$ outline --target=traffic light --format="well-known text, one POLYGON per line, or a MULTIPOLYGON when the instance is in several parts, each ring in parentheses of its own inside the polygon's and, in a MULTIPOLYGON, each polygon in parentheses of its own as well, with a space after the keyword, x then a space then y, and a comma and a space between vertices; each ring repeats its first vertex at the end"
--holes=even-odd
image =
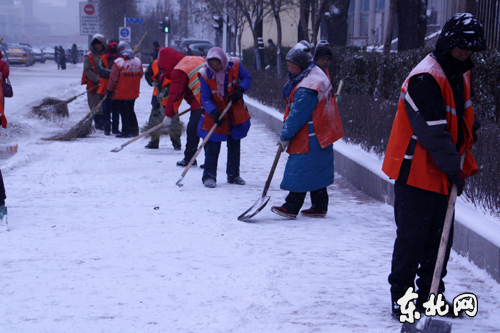
POLYGON ((217 15, 213 15, 213 19, 216 23, 217 24, 212 24, 216 31, 217 32, 222 32, 223 26, 223 21, 222 17, 221 17, 217 15))
POLYGON ((164 32, 168 34, 170 31, 170 21, 169 17, 165 17, 165 19, 163 23, 164 23, 163 28, 164 26, 164 32))
POLYGON ((169 17, 165 17, 164 21, 159 21, 159 29, 165 33, 168 34, 170 31, 170 21, 169 17))

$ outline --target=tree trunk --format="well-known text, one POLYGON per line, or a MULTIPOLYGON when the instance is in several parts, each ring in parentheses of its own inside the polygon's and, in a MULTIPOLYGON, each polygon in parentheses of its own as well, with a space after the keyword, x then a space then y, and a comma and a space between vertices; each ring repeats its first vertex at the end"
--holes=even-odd
POLYGON ((327 20, 328 38, 328 42, 333 46, 344 46, 347 44, 348 28, 347 21, 349 5, 350 0, 332 0, 330 3, 331 6, 339 10, 335 12, 329 12, 330 14, 327 20))
POLYGON ((465 12, 471 13, 472 15, 477 16, 478 2, 477 0, 466 0, 465 7, 465 12))
POLYGON ((317 38, 322 17, 325 12, 327 5, 329 2, 329 0, 314 0, 312 1, 311 12, 312 28, 312 32, 311 43, 316 44, 317 42, 317 38))
POLYGON ((385 54, 386 53, 389 53, 391 49, 394 28, 396 20, 396 15, 398 11, 398 4, 399 0, 390 0, 389 15, 386 32, 386 36, 383 50, 385 54))
POLYGON ((280 17, 281 0, 278 0, 278 3, 276 4, 275 0, 270 0, 271 8, 272 6, 273 15, 275 19, 277 28, 277 46, 276 50, 277 54, 277 63, 272 65, 277 65, 277 73, 280 77, 281 76, 283 75, 282 70, 282 64, 280 52, 281 51, 282 35, 282 29, 280 17))
POLYGON ((427 6, 427 0, 407 0, 399 3, 398 14, 398 51, 408 50, 422 47, 424 44, 425 35, 427 24, 426 16, 425 14, 427 6))
POLYGON ((310 5, 311 0, 300 0, 300 18, 298 28, 298 41, 296 42, 300 42, 301 40, 305 40, 309 42, 308 25, 309 21, 310 5))

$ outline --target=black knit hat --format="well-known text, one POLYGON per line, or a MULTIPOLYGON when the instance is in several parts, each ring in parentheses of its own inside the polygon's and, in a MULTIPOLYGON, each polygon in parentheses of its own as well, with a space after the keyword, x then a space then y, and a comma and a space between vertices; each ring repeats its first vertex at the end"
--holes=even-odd
POLYGON ((316 48, 314 55, 314 59, 315 61, 322 58, 327 57, 331 59, 333 58, 333 54, 329 44, 328 41, 324 40, 320 40, 317 45, 316 48))
POLYGON ((312 48, 311 44, 304 40, 303 40, 298 43, 287 53, 286 60, 291 62, 297 65, 303 69, 307 68, 312 58, 311 52, 312 48))
POLYGON ((486 49, 486 41, 484 35, 484 29, 481 23, 470 13, 457 13, 450 18, 445 24, 436 43, 436 50, 443 53, 451 51, 455 46, 463 50, 476 51, 482 51, 486 49))

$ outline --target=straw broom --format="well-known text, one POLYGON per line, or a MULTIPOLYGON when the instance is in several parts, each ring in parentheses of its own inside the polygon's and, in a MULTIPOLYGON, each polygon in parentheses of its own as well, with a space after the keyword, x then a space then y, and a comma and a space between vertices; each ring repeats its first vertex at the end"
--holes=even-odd
POLYGON ((69 141, 76 138, 83 138, 90 134, 94 132, 94 128, 92 125, 92 121, 102 103, 106 100, 107 96, 105 95, 103 99, 78 123, 65 133, 56 135, 52 137, 46 138, 42 138, 42 140, 49 141, 69 141))
POLYGON ((30 113, 36 116, 41 119, 45 119, 53 121, 59 118, 67 118, 69 115, 68 104, 73 101, 80 96, 98 87, 96 86, 84 92, 70 98, 66 100, 62 100, 55 98, 48 97, 44 99, 39 105, 32 107, 30 113))

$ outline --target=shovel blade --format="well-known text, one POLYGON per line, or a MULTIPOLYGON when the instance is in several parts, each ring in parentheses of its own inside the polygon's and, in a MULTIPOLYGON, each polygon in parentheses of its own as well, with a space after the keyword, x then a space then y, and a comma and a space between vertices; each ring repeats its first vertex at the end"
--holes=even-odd
POLYGON ((250 219, 261 211, 267 204, 270 199, 270 196, 263 196, 257 200, 251 207, 238 217, 238 220, 245 222, 249 222, 250 219))
POLYGON ((407 322, 404 323, 402 327, 401 333, 451 333, 452 324, 448 322, 439 320, 433 320, 429 317, 429 322, 423 327, 419 327, 418 323, 411 324, 407 322))
POLYGON ((124 148, 122 147, 117 147, 113 149, 112 148, 111 152, 118 152, 122 150, 124 148))

